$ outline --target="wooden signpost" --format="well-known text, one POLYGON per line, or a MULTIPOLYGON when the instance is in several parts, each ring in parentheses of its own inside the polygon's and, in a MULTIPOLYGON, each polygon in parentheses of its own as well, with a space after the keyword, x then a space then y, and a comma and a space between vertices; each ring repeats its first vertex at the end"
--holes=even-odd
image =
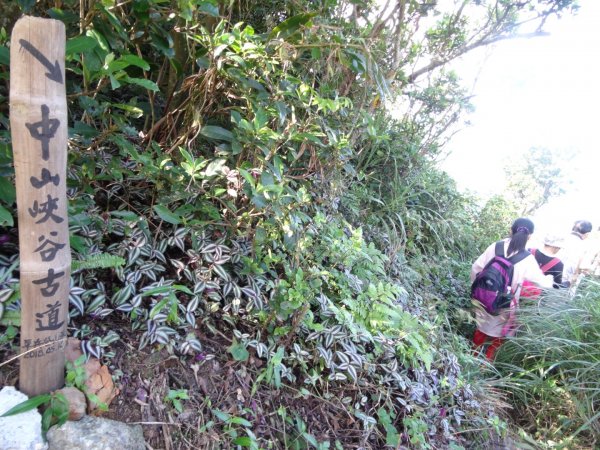
POLYGON ((12 32, 10 56, 10 119, 16 179, 20 257, 21 319, 21 353, 19 383, 20 390, 29 395, 44 393, 63 387, 70 270, 71 263, 68 226, 66 190, 67 116, 64 68, 65 54, 65 28, 61 21, 24 16, 16 23, 12 32))

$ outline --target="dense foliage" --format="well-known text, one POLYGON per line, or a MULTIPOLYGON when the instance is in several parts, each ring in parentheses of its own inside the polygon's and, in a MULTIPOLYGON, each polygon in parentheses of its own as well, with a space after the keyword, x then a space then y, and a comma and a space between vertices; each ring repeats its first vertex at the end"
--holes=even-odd
POLYGON ((600 383, 600 284, 598 278, 589 277, 582 282, 573 298, 565 291, 548 292, 539 304, 525 305, 521 315, 522 326, 519 334, 499 351, 497 364, 506 378, 508 386, 516 404, 526 420, 522 421, 528 431, 537 441, 549 447, 554 441, 565 447, 596 447, 600 439, 600 383))
MULTIPOLYGON (((466 2, 454 11, 441 11, 434 2, 402 1, 382 10, 363 1, 228 2, 139 0, 134 2, 22 1, 17 3, 32 14, 60 19, 67 25, 67 84, 70 120, 68 191, 73 266, 70 329, 87 354, 102 358, 123 379, 137 376, 117 363, 122 337, 141 351, 166 352, 185 364, 216 372, 225 363, 234 374, 230 393, 184 391, 170 382, 164 399, 180 414, 186 402, 193 403, 204 421, 185 425, 181 440, 202 446, 201 434, 218 432, 223 446, 317 448, 377 448, 410 445, 423 448, 473 446, 502 432, 494 394, 486 391, 464 341, 450 332, 442 311, 465 303, 465 269, 488 234, 490 215, 481 215, 473 200, 457 193, 455 184, 432 163, 452 126, 470 106, 457 78, 443 64, 473 48, 515 35, 523 22, 542 25, 546 18, 572 7, 568 1, 466 2), (418 30, 421 21, 429 24, 426 33, 418 30)), ((19 318, 18 256, 7 103, 9 30, 20 11, 1 4, 8 21, 0 39, 0 226, 0 288, 4 349, 14 354, 19 318)))

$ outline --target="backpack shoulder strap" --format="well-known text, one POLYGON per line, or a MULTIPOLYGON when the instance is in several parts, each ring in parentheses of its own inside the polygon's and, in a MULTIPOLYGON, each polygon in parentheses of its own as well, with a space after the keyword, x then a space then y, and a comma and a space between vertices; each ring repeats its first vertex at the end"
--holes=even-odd
POLYGON ((498 256, 505 256, 504 249, 504 241, 502 240, 497 242, 496 241, 495 251, 495 255, 498 256))
POLYGON ((548 263, 541 267, 542 272, 546 273, 548 271, 558 264, 560 261, 560 259, 558 258, 553 258, 553 259, 548 262, 548 263))
POLYGON ((531 254, 528 250, 523 250, 507 259, 514 265, 521 261, 531 254))

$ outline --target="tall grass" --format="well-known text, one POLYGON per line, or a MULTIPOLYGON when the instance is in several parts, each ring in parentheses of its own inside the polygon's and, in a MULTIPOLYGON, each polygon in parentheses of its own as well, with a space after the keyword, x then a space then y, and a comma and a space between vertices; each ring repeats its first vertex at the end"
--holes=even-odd
POLYGON ((522 305, 519 317, 521 326, 517 335, 502 346, 497 356, 496 365, 502 375, 516 407, 521 413, 523 426, 540 441, 561 441, 565 444, 591 446, 595 449, 600 440, 600 279, 588 278, 580 285, 575 296, 570 298, 567 292, 553 290, 547 293, 537 302, 522 305))

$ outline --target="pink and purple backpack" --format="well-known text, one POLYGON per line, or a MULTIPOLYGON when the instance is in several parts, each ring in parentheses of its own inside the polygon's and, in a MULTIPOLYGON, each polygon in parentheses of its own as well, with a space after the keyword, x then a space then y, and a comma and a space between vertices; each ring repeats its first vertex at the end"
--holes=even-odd
POLYGON ((489 314, 498 315, 504 309, 510 306, 513 295, 510 291, 512 281, 514 265, 515 265, 531 254, 525 249, 507 259, 504 253, 504 241, 498 241, 495 247, 495 255, 492 259, 475 278, 471 287, 471 297, 480 303, 489 314))

